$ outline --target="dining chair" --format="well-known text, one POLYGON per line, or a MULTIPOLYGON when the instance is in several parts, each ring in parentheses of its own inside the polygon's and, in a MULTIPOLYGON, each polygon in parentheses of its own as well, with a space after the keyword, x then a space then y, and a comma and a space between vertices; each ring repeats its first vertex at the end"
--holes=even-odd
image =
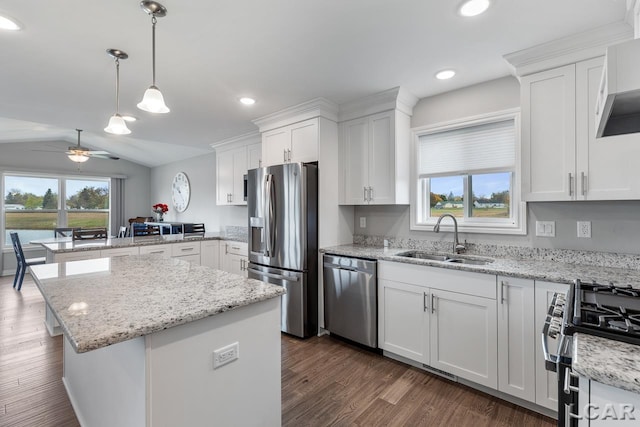
POLYGON ((123 238, 126 237, 128 230, 129 229, 125 226, 121 226, 120 225, 119 230, 117 237, 119 238, 123 238))
POLYGON ((64 237, 72 237, 73 235, 73 231, 77 229, 79 229, 75 227, 58 227, 54 229, 54 236, 55 238, 64 237))
POLYGON ((27 268, 32 265, 45 264, 46 262, 46 257, 29 258, 25 258, 18 234, 17 232, 10 232, 13 248, 16 255, 17 264, 15 276, 13 284, 13 288, 20 291, 27 268))
POLYGON ((83 228, 77 229, 73 231, 73 241, 84 240, 106 240, 108 236, 106 227, 98 227, 94 228, 83 228))

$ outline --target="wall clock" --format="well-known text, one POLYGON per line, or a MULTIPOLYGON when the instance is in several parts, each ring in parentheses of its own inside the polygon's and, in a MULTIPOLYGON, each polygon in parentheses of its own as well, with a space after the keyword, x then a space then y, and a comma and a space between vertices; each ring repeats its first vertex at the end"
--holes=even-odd
POLYGON ((189 203, 190 197, 190 184, 188 178, 186 174, 182 172, 178 172, 173 179, 172 186, 172 202, 177 212, 184 212, 187 208, 189 203))

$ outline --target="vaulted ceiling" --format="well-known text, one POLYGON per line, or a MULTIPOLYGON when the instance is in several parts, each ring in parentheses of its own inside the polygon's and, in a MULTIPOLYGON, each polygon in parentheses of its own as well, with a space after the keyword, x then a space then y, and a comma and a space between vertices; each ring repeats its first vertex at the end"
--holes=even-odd
POLYGON ((151 167, 211 151, 210 143, 257 130, 251 120, 317 97, 325 97, 338 104, 400 85, 420 98, 504 76, 510 72, 502 55, 614 22, 625 21, 626 0, 496 0, 485 14, 469 19, 457 15, 458 2, 425 0, 222 0, 198 2, 191 0, 161 0, 169 13, 157 23, 157 82, 172 112, 155 116, 135 108, 151 81, 151 22, 136 0, 87 1, 5 0, 0 6, 0 13, 16 18, 24 27, 19 32, 0 32, 2 63, 0 67, 0 142, 60 139, 75 142, 75 128, 84 128, 83 143, 151 167), (109 48, 123 49, 130 57, 121 62, 120 112, 138 117, 129 136, 113 136, 102 131, 115 109, 115 68, 113 60, 104 51, 109 48), (435 80, 434 73, 445 68, 454 68, 458 75, 449 81, 435 80), (237 102, 240 96, 253 96, 258 102, 250 108, 237 102))

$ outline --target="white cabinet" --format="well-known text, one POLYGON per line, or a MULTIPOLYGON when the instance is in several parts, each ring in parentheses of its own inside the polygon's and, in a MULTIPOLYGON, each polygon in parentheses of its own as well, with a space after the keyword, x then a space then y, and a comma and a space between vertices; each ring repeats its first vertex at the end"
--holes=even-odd
POLYGON ((318 118, 313 118, 262 133, 262 157, 264 166, 295 162, 312 162, 318 160, 318 153, 319 123, 318 118))
POLYGON ((426 307, 426 301, 429 297, 428 290, 423 287, 385 279, 378 279, 378 316, 379 344, 380 348, 398 355, 417 361, 429 360, 429 335, 425 332, 429 330, 429 316, 425 315, 426 307))
POLYGON ((152 254, 159 255, 163 257, 167 258, 171 257, 171 246, 167 244, 163 244, 161 245, 157 245, 141 246, 139 250, 140 255, 152 254))
POLYGON ((246 201, 244 201, 244 176, 247 171, 247 146, 242 147, 216 151, 216 201, 217 205, 246 205, 246 201))
POLYGON ((604 58, 599 57, 523 77, 521 81, 522 125, 522 182, 524 200, 531 201, 597 200, 620 200, 640 198, 640 172, 632 160, 640 157, 640 136, 635 134, 596 138, 595 109, 604 58))
POLYGON ((139 254, 139 247, 124 247, 122 248, 114 248, 102 250, 100 252, 100 257, 110 257, 112 258, 128 256, 137 255, 139 254))
POLYGON ((174 258, 178 258, 182 260, 188 261, 195 264, 200 265, 200 247, 201 249, 200 241, 195 241, 191 242, 187 242, 175 243, 171 244, 171 256, 174 258))
POLYGON ((491 275, 381 261, 378 266, 379 288, 379 341, 382 349, 492 388, 497 388, 497 355, 496 278, 491 275))
POLYGON ((201 249, 200 253, 201 259, 201 265, 209 267, 216 269, 220 269, 219 254, 219 248, 220 248, 218 240, 202 240, 201 243, 201 249))
POLYGON ((248 244, 243 242, 225 241, 222 245, 220 255, 220 259, 221 269, 225 271, 247 277, 248 259, 248 244))
POLYGON ((410 141, 409 132, 410 120, 408 115, 397 110, 393 110, 343 122, 339 125, 340 159, 340 193, 341 204, 348 205, 377 204, 409 204, 409 159, 410 141))
POLYGON ((258 168, 262 166, 262 146, 261 142, 256 144, 252 144, 247 147, 247 154, 248 170, 258 168))
MULTIPOLYGON (((535 315, 535 327, 534 329, 536 337, 535 341, 535 366, 536 384, 535 388, 536 392, 535 403, 555 411, 558 409, 557 390, 558 384, 556 372, 550 372, 545 369, 545 362, 540 335, 542 332, 547 313, 553 297, 554 293, 559 292, 565 293, 569 290, 569 285, 540 281, 535 281, 534 303, 535 315)), ((553 340, 549 342, 549 351, 554 354, 557 352, 556 344, 553 340)))
POLYGON ((536 336, 534 314, 534 280, 498 276, 498 390, 531 402, 535 402, 535 344, 536 336))
POLYGON ((92 259, 100 258, 101 250, 89 250, 85 251, 71 252, 62 253, 58 253, 54 254, 52 251, 47 251, 46 262, 49 263, 55 262, 58 263, 70 261, 74 261, 92 259))

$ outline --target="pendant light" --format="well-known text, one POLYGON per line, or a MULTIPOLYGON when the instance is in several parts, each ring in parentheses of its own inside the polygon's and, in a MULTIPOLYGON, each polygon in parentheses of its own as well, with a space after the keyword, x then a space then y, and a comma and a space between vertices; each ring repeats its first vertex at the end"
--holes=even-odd
POLYGON ((130 134, 131 130, 128 129, 125 121, 119 113, 119 63, 120 59, 127 59, 129 54, 117 49, 108 49, 107 52, 110 56, 114 58, 116 66, 116 112, 109 120, 108 125, 104 130, 105 132, 118 135, 123 135, 130 134))
POLYGON ((79 163, 83 163, 89 160, 89 156, 87 153, 87 151, 80 146, 80 133, 83 131, 80 129, 76 129, 78 134, 77 143, 77 147, 69 147, 69 151, 67 153, 69 159, 74 162, 79 163))
POLYGON ((155 58, 155 29, 157 21, 157 17, 162 17, 166 16, 167 10, 164 6, 154 1, 148 0, 144 0, 139 4, 143 10, 152 17, 152 84, 145 92, 142 101, 136 105, 137 107, 145 111, 153 113, 167 113, 171 110, 165 104, 162 94, 156 85, 155 58))

